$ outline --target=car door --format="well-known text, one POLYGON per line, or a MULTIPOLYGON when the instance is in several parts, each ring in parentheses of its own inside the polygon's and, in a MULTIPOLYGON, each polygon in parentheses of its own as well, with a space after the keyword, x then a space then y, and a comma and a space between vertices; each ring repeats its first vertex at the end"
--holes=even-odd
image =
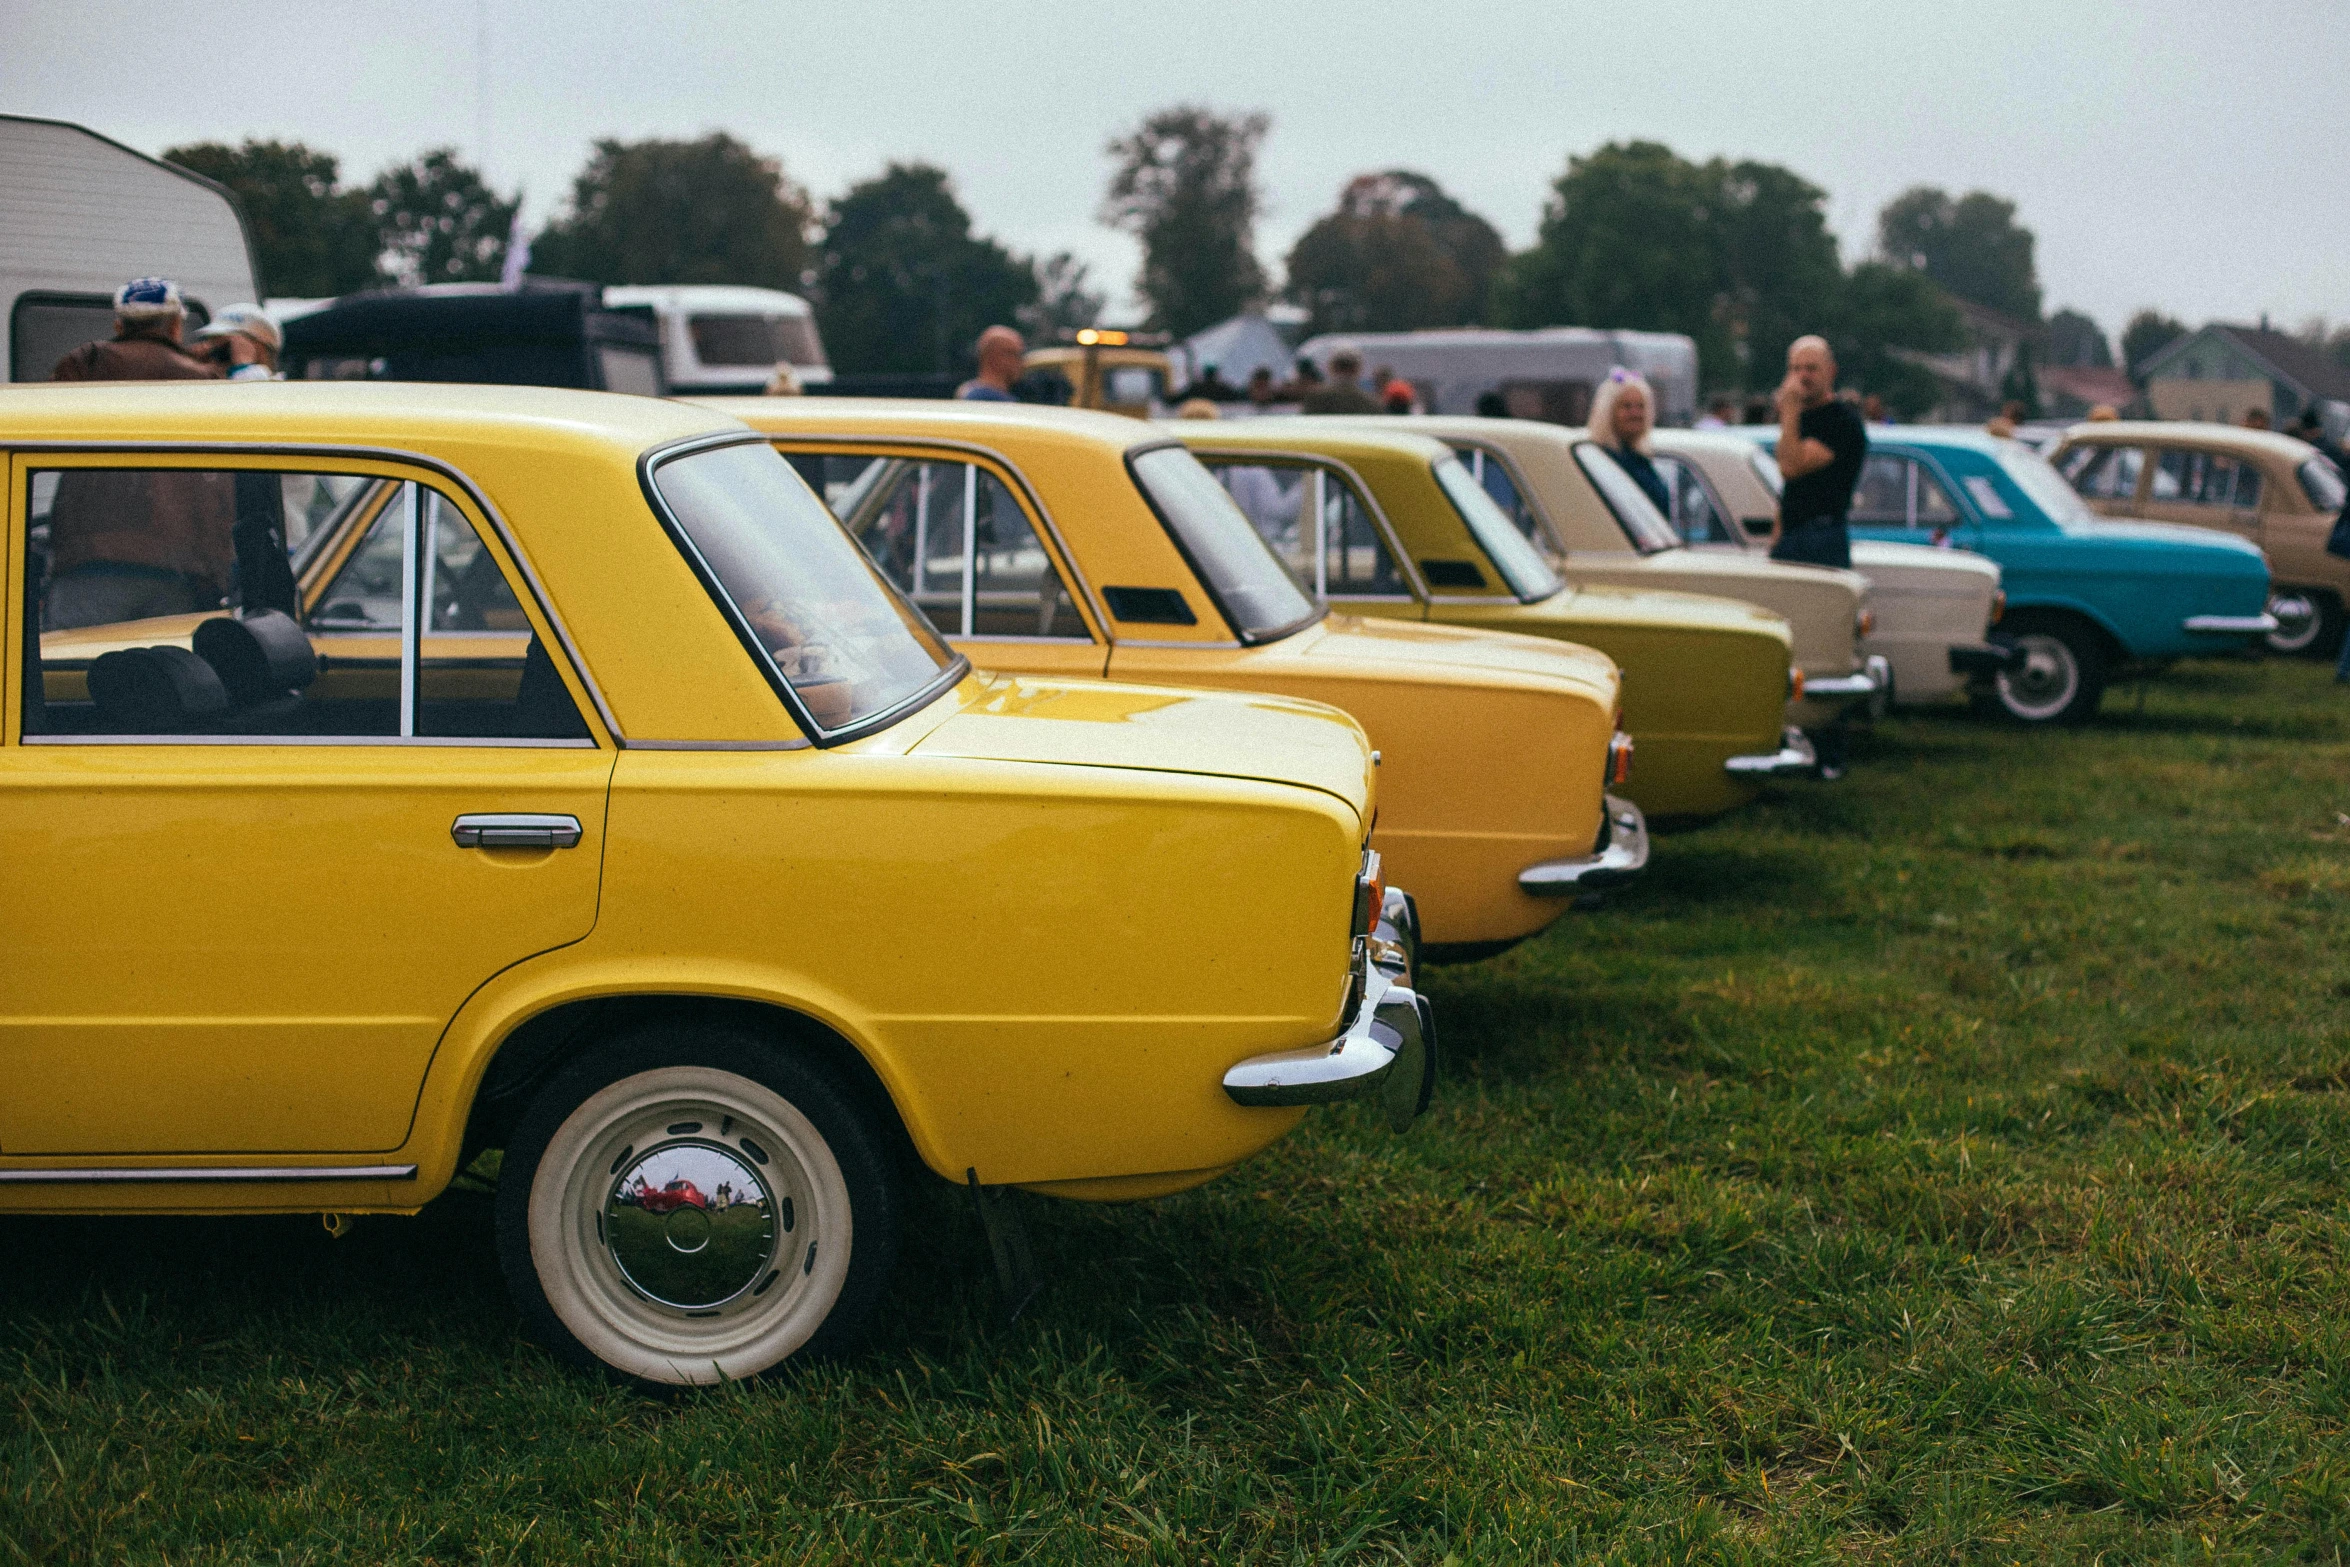
POLYGON ((839 517, 883 572, 977 668, 1010 672, 1101 676, 1108 657, 1074 578, 1046 541, 1050 531, 1001 467, 977 458, 932 449, 829 444, 778 446, 839 517))
POLYGON ((0 1005, 0 1156, 101 1161, 113 1155, 305 1155, 388 1151, 404 1142, 424 1074, 443 1028, 476 987, 512 964, 586 936, 595 921, 611 749, 590 730, 545 621, 481 510, 448 480, 371 459, 302 459, 305 467, 394 482, 401 565, 391 603, 372 607, 397 650, 384 677, 337 689, 310 666, 317 649, 291 620, 213 613, 190 633, 187 618, 117 627, 118 650, 53 688, 43 667, 39 614, 71 574, 102 585, 109 563, 74 544, 73 493, 159 494, 219 476, 290 472, 269 456, 114 451, 10 458, 5 703, 0 705, 1 938, 9 951, 0 1005), (466 651, 481 623, 512 618, 530 631, 509 658, 485 660, 466 651), (51 581, 25 570, 34 494, 50 493, 51 581))

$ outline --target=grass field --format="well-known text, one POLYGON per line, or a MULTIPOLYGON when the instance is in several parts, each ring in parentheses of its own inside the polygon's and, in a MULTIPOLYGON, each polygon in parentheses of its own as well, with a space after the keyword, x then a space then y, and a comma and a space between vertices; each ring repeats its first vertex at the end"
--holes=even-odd
POLYGON ((1183 1198, 1123 1209, 1030 1205, 1046 1293, 1016 1326, 997 1324, 976 1229, 949 1193, 927 1196, 875 1348, 854 1362, 663 1404, 565 1375, 520 1338, 493 1268, 484 1200, 465 1194, 331 1242, 316 1222, 0 1221, 0 1561, 2047 1561, 2340 1561, 2350 1517, 2350 698, 2316 665, 2185 665, 2084 733, 2030 736, 1944 715, 1882 725, 1838 786, 1784 786, 1730 821, 1661 839, 1644 885, 1502 958, 1432 977, 1452 1073, 1429 1120, 1395 1140, 1366 1112, 1331 1113, 1235 1176, 1183 1198))

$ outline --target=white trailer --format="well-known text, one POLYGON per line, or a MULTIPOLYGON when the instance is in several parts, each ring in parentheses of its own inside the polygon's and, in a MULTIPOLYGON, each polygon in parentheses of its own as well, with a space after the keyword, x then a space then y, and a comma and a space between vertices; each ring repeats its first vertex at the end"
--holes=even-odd
POLYGON ((725 285, 615 285, 604 288, 605 309, 650 309, 660 338, 664 373, 670 390, 682 396, 762 392, 778 370, 788 368, 802 387, 826 384, 833 378, 808 301, 794 294, 760 287, 725 285))
POLYGON ((1366 376, 1384 367, 1415 387, 1424 410, 1435 414, 1474 415, 1484 394, 1498 394, 1510 416, 1577 425, 1586 419, 1594 390, 1613 368, 1622 367, 1642 373, 1657 390, 1659 423, 1685 425, 1694 421, 1699 384, 1695 341, 1683 334, 1555 327, 1528 331, 1464 328, 1395 333, 1326 334, 1306 341, 1296 352, 1326 371, 1331 354, 1350 347, 1361 356, 1366 376))
POLYGON ((193 326, 223 306, 261 298, 249 238, 240 208, 226 188, 68 122, 0 114, 0 309, 5 315, 4 357, 9 381, 44 381, 63 354, 90 339, 112 337, 112 295, 124 281, 146 275, 170 276, 181 288, 193 326))

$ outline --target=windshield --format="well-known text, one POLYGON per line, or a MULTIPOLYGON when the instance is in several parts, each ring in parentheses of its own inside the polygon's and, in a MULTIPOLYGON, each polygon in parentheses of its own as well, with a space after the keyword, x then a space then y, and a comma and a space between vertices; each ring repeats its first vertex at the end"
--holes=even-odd
POLYGON ((1638 552, 1644 555, 1673 547, 1681 542, 1671 526, 1640 486, 1615 460, 1593 443, 1583 443, 1574 448, 1578 462, 1599 492, 1626 536, 1638 552))
POLYGON ((702 449, 660 463, 653 469, 652 485, 778 678, 785 682, 820 728, 831 733, 859 724, 906 703, 958 661, 919 615, 880 578, 854 542, 781 456, 763 442, 702 449))
POLYGON ((1514 523, 1456 457, 1448 454, 1434 464, 1434 475, 1480 547, 1514 593, 1527 603, 1555 596, 1563 585, 1534 545, 1518 531, 1514 523))
POLYGON ((1242 639, 1254 642, 1270 639, 1310 621, 1319 611, 1216 478, 1186 448, 1161 446, 1132 456, 1129 461, 1136 480, 1242 639))
POLYGON ((2095 520, 2081 498, 2045 458, 2014 441, 1999 441, 1997 445, 1997 459, 2005 475, 2051 519, 2061 524, 2088 523, 2095 520))
POLYGON ((2343 507, 2345 500, 2345 482, 2342 474, 2324 455, 2318 454, 2306 459, 2298 470, 2300 481, 2314 508, 2320 512, 2337 512, 2343 507))

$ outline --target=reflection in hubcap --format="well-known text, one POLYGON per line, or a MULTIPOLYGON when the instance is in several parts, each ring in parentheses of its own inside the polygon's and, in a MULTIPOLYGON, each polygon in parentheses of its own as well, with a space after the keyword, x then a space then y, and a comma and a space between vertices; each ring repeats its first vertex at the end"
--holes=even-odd
POLYGON ((613 1260, 630 1285, 656 1303, 691 1311, 711 1310, 758 1286, 774 1269, 777 1200, 750 1159, 725 1146, 698 1138, 660 1144, 619 1169, 603 1206, 600 1230, 613 1260))

